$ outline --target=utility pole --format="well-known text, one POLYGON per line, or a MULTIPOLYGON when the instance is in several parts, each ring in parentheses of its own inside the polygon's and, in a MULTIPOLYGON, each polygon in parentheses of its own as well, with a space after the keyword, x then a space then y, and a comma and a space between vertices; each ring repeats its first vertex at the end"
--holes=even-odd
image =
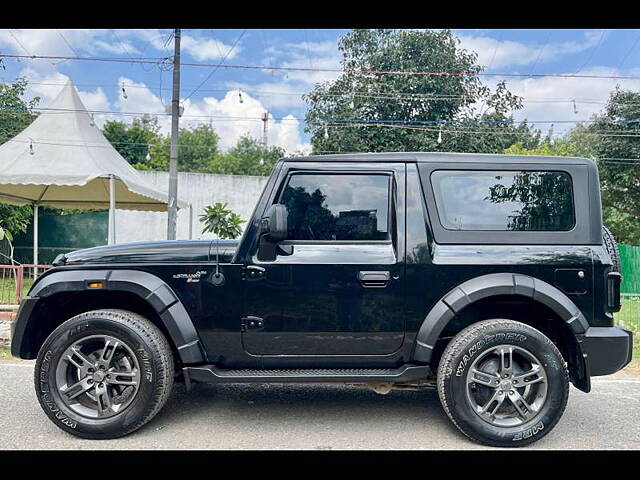
POLYGON ((171 113, 172 117, 171 128, 171 145, 170 152, 168 206, 168 217, 167 240, 176 240, 177 202, 177 173, 178 151, 179 119, 180 71, 180 29, 175 29, 174 36, 173 80, 171 113))

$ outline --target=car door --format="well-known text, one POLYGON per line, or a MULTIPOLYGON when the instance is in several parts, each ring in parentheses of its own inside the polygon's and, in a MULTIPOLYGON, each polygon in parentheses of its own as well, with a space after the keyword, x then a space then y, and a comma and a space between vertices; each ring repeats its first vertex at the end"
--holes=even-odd
POLYGON ((386 355, 399 349, 404 339, 404 210, 405 168, 404 163, 350 163, 310 165, 301 162, 290 166, 282 172, 281 188, 274 192, 270 202, 284 204, 288 213, 287 239, 279 243, 275 260, 261 263, 254 254, 246 266, 243 326, 242 340, 245 350, 252 355, 318 356, 365 355, 386 355))

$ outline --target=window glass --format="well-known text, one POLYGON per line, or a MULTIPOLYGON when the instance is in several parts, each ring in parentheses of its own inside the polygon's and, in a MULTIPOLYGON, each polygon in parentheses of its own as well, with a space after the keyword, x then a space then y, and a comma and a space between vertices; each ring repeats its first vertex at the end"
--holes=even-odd
POLYGON ((567 173, 551 171, 453 171, 441 170, 433 172, 431 176, 439 218, 444 228, 451 230, 541 231, 567 231, 574 227, 575 221, 571 178, 567 173))
POLYGON ((388 235, 389 184, 390 175, 322 174, 293 174, 290 179, 279 201, 288 208, 288 240, 386 240, 388 235))

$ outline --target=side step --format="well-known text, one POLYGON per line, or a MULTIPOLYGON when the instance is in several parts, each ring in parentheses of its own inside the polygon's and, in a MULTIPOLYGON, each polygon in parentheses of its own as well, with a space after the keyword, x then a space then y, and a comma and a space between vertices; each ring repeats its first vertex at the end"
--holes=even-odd
POLYGON ((331 383, 335 382, 348 383, 405 383, 425 379, 431 375, 431 369, 427 366, 406 364, 396 369, 364 369, 360 368, 342 369, 225 369, 212 365, 182 368, 188 388, 191 382, 220 383, 331 383))

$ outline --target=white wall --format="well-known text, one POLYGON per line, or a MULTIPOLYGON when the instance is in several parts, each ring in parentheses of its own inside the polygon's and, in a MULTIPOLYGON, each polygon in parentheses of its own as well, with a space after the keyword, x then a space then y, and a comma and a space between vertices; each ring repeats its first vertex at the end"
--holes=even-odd
MULTIPOLYGON (((212 238, 213 234, 201 234, 202 226, 198 218, 203 213, 204 207, 219 202, 227 202, 230 209, 240 215, 243 220, 248 221, 255 205, 269 177, 206 174, 194 173, 178 173, 178 198, 193 205, 193 239, 212 238)), ((116 210, 116 243, 156 240, 165 240, 167 233, 167 212, 145 212, 116 210)), ((163 191, 168 192, 168 172, 150 172, 140 171, 139 173, 151 184, 163 191)), ((189 209, 180 209, 178 213, 177 228, 177 239, 187 239, 189 232, 188 226, 189 216, 189 209)))

